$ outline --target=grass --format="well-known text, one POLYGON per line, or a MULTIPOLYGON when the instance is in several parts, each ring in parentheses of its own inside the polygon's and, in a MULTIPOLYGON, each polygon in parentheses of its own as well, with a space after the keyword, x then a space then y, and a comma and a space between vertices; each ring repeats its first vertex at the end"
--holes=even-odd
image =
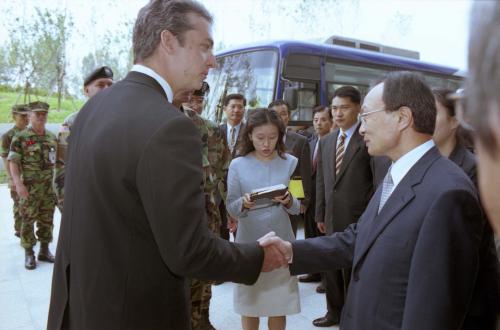
POLYGON ((0 170, 0 184, 2 184, 7 183, 7 178, 6 171, 4 170, 0 170))
MULTIPOLYGON (((65 118, 70 114, 76 111, 82 107, 84 103, 84 100, 72 99, 61 99, 61 109, 57 109, 57 97, 49 96, 50 97, 40 96, 38 100, 46 102, 50 105, 50 109, 48 118, 48 122, 53 123, 62 123, 65 118)), ((0 123, 7 123, 12 122, 11 113, 11 107, 17 103, 23 103, 24 99, 23 95, 16 92, 0 91, 0 123)), ((37 100, 36 96, 31 98, 32 102, 37 100)))

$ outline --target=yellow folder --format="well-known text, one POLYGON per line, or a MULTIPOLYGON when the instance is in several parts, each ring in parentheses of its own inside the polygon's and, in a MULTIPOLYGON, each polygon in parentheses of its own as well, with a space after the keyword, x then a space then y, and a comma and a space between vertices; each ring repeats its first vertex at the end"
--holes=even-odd
POLYGON ((304 192, 302 181, 303 180, 299 177, 300 178, 292 178, 290 181, 289 186, 289 190, 293 197, 294 197, 298 199, 302 199, 305 197, 304 192))

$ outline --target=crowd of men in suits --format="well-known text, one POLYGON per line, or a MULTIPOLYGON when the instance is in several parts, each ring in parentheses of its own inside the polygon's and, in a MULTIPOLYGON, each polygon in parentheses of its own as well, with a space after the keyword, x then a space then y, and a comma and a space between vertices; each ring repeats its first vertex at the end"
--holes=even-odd
MULTIPOLYGON (((240 244, 229 242, 229 232, 237 230, 236 220, 227 216, 224 204, 224 176, 227 160, 214 167, 219 155, 209 148, 222 145, 229 158, 236 157, 244 126, 246 100, 243 92, 227 95, 223 101, 226 123, 214 127, 200 118, 199 94, 209 69, 215 67, 212 32, 213 17, 197 1, 153 0, 140 10, 133 31, 134 66, 125 79, 95 94, 71 121, 56 160, 62 163, 59 182, 65 188, 58 204, 63 212, 54 272, 48 328, 120 328, 213 329, 208 318, 208 304, 201 297, 197 315, 190 314, 194 292, 203 290, 213 281, 231 281, 252 285, 261 273, 288 266, 292 274, 306 274, 302 281, 323 279, 327 313, 312 323, 320 328, 340 323, 342 329, 493 329, 499 312, 498 262, 493 243, 493 233, 484 213, 500 233, 500 212, 496 198, 500 184, 500 102, 497 91, 500 86, 498 67, 500 4, 491 3, 474 9, 472 30, 481 37, 470 40, 470 73, 465 94, 456 95, 461 123, 476 133, 482 198, 463 170, 441 155, 432 141, 436 116, 435 98, 419 74, 395 71, 378 81, 362 101, 359 91, 350 85, 336 89, 329 105, 316 107, 313 112, 314 134, 307 138, 288 129, 285 138, 286 151, 300 160, 293 176, 301 180, 304 192, 300 215, 291 219, 295 233, 299 223, 304 222, 306 239, 288 243, 271 233, 254 243, 240 244), (191 297, 186 286, 186 278, 202 280, 191 284, 191 297), (71 127, 71 143, 65 143, 71 127)), ((280 99, 268 105, 288 126, 292 113, 289 105, 280 99)), ((33 268, 31 258, 25 268, 33 268)))

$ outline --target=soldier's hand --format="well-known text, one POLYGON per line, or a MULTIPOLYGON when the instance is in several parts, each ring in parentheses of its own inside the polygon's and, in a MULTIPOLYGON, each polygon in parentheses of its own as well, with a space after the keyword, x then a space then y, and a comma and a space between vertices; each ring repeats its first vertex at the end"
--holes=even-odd
POLYGON ((27 189, 24 184, 21 183, 16 186, 16 191, 18 195, 22 198, 28 198, 29 196, 28 190, 27 189))

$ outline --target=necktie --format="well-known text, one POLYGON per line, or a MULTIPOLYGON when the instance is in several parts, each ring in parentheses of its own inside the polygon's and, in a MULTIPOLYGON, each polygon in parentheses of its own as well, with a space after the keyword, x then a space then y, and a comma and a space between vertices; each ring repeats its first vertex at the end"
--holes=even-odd
POLYGON ((391 174, 391 168, 389 168, 388 172, 384 178, 383 182, 382 191, 379 207, 378 212, 379 214, 391 194, 394 186, 393 180, 391 174))
POLYGON ((339 141, 337 146, 336 155, 336 164, 335 169, 336 176, 339 173, 342 162, 344 156, 345 146, 345 142, 346 134, 343 132, 339 137, 339 141))
POLYGON ((236 131, 235 127, 231 127, 230 134, 230 144, 229 144, 231 152, 233 151, 236 141, 236 131))

